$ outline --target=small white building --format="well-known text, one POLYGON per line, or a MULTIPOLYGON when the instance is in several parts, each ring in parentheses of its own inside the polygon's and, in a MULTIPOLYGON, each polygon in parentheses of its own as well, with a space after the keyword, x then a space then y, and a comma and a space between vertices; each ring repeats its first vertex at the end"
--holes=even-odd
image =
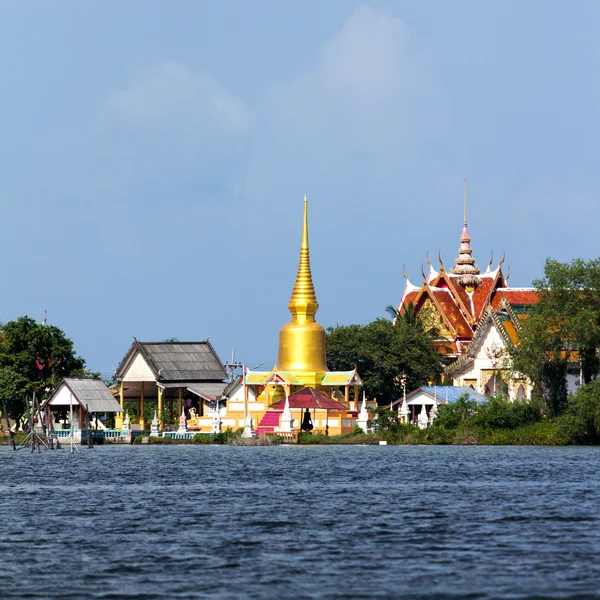
POLYGON ((52 393, 45 403, 50 410, 53 420, 54 430, 71 429, 70 417, 71 411, 73 415, 73 429, 78 431, 84 429, 92 415, 99 416, 109 413, 120 413, 122 409, 102 380, 86 378, 64 378, 59 385, 52 393))
MULTIPOLYGON (((470 387, 466 386, 421 386, 407 395, 406 399, 409 411, 409 422, 416 425, 419 416, 424 406, 428 417, 433 407, 455 402, 462 396, 467 395, 470 400, 474 400, 479 404, 485 402, 487 398, 470 387)), ((393 401, 391 405, 392 410, 397 411, 402 404, 403 398, 393 401)))

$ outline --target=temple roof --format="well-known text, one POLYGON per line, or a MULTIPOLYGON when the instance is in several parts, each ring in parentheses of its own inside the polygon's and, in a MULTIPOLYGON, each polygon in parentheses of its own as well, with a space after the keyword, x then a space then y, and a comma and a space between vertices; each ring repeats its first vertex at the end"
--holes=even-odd
POLYGON ((179 381, 181 382, 159 384, 162 389, 184 388, 199 397, 209 401, 213 401, 226 396, 225 391, 229 386, 224 382, 193 382, 179 381))
MULTIPOLYGON (((311 387, 306 387, 289 395, 287 399, 289 403, 289 409, 302 408, 347 411, 347 407, 326 395, 326 394, 311 387)), ((269 406, 270 410, 279 410, 284 409, 286 403, 286 399, 282 399, 269 406)))
POLYGON ((362 381, 355 368, 353 371, 335 372, 330 372, 326 373, 321 382, 321 385, 333 386, 358 385, 362 385, 362 381))
POLYGON ((492 301, 492 306, 497 309, 502 299, 506 299, 509 304, 513 306, 525 306, 537 303, 538 297, 537 291, 533 288, 504 288, 496 291, 492 301))
POLYGON ((68 378, 64 378, 45 403, 54 406, 70 406, 71 398, 74 406, 78 404, 83 408, 91 413, 121 412, 123 410, 103 381, 99 379, 79 378, 68 378), (65 393, 66 390, 71 393, 65 393))
MULTIPOLYGON (((265 385, 268 383, 278 385, 290 385, 295 386, 304 384, 292 371, 281 371, 274 369, 271 371, 254 371, 248 370, 245 375, 245 385, 265 385)), ((325 373, 320 381, 320 385, 329 386, 362 385, 362 381, 355 369, 350 371, 330 371, 325 373)))
MULTIPOLYGON (((454 403, 462 396, 467 395, 469 400, 474 400, 479 404, 485 402, 488 398, 468 386, 421 386, 407 394, 406 399, 408 405, 419 405, 423 404, 430 405, 437 404, 454 403)), ((404 398, 400 398, 392 402, 392 408, 397 408, 402 402, 404 398)))
POLYGON ((458 337, 471 337, 472 333, 471 327, 458 307, 449 289, 432 288, 431 294, 435 299, 446 319, 451 325, 458 337))
POLYGON ((157 380, 164 381, 201 381, 206 380, 221 381, 225 379, 227 374, 223 365, 216 352, 208 340, 200 342, 141 342, 135 339, 116 371, 116 380, 121 380, 132 362, 136 355, 140 354, 157 380))

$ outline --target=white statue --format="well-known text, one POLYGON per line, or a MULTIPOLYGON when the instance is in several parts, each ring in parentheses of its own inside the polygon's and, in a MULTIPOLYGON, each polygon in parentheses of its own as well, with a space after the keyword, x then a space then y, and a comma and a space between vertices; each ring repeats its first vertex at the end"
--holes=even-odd
POLYGON ((289 403, 289 398, 286 394, 285 406, 280 419, 280 428, 279 428, 281 432, 291 432, 294 430, 293 423, 293 419, 290 408, 289 403))
POLYGON ((367 408, 366 395, 363 391, 363 400, 360 412, 359 413, 357 421, 358 426, 362 429, 363 432, 367 433, 369 429, 368 425, 369 417, 367 408))
POLYGON ((400 422, 404 424, 408 422, 409 409, 408 408, 406 400, 404 398, 398 410, 398 416, 400 420, 400 422))
POLYGON ((160 433, 159 432, 159 422, 157 414, 157 413, 156 409, 155 412, 154 417, 151 424, 151 431, 150 436, 153 437, 159 437, 160 433))
POLYGON ((244 432, 243 430, 242 437, 245 438, 252 438, 257 437, 254 429, 253 422, 253 418, 248 414, 245 419, 244 432))
POLYGON ((420 412, 418 416, 417 424, 420 429, 426 429, 428 425, 428 416, 426 410, 426 406, 424 403, 420 412))
POLYGON ((435 402, 430 410, 428 423, 431 425, 436 417, 437 416, 438 408, 437 410, 437 405, 435 402))
POLYGON ((123 421, 122 427, 122 431, 127 432, 131 431, 130 430, 130 421, 129 416, 127 411, 126 414, 126 415, 123 421))
POLYGON ((221 433, 222 429, 221 428, 222 422, 220 418, 219 410, 217 409, 215 412, 213 419, 212 426, 212 432, 213 434, 217 433, 221 433))
POLYGON ((185 410, 186 409, 182 408, 182 413, 180 417, 179 422, 178 433, 186 433, 187 431, 187 423, 185 415, 185 410))

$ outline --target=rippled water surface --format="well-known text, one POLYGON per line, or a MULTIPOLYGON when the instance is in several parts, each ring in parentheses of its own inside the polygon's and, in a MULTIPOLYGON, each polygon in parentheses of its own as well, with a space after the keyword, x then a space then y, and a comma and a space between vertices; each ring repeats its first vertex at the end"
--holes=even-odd
POLYGON ((104 445, 72 456, 65 450, 35 454, 0 447, 0 597, 85 599, 154 598, 577 598, 600 597, 600 448, 392 447, 108 447, 104 445))

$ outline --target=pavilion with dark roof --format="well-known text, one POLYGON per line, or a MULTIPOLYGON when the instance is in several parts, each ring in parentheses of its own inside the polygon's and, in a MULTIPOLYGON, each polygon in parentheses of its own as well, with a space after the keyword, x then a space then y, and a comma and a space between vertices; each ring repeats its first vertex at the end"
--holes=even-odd
MULTIPOLYGON (((177 415, 185 413, 190 428, 200 427, 202 419, 210 420, 206 413, 213 409, 214 402, 221 398, 226 385, 225 379, 227 375, 224 365, 208 340, 200 342, 141 342, 135 339, 116 370, 115 376, 118 383, 118 397, 120 406, 124 408, 125 402, 137 402, 140 429, 145 429, 147 425, 144 420, 144 407, 147 402, 155 403, 158 414, 162 414, 166 402, 171 408, 177 401, 177 415)), ((116 428, 122 427, 122 415, 117 419, 116 428)))

